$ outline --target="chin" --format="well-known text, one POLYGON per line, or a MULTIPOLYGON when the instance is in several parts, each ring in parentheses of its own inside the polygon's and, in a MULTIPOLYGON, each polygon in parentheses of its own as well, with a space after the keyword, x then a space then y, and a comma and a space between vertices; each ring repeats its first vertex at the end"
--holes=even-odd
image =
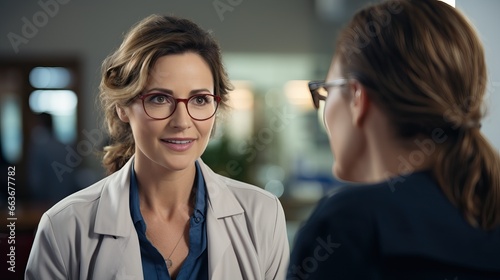
POLYGON ((183 155, 165 155, 160 158, 156 157, 156 159, 152 159, 156 164, 162 167, 167 170, 174 171, 179 171, 184 170, 193 166, 195 161, 194 157, 183 155))

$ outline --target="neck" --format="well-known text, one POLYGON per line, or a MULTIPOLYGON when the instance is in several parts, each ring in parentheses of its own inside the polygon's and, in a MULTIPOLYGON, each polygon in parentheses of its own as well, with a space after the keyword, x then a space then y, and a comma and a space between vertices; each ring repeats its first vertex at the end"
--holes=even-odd
POLYGON ((196 172, 196 168, 194 164, 190 167, 186 169, 177 171, 168 170, 161 166, 154 164, 144 164, 144 162, 136 158, 134 165, 139 191, 140 208, 143 213, 147 212, 167 221, 172 219, 176 216, 180 216, 189 217, 192 204, 192 192, 196 172))
POLYGON ((360 135, 364 140, 364 145, 358 154, 352 155, 356 157, 353 166, 349 166, 348 170, 340 170, 338 173, 342 174, 341 179, 358 182, 369 183, 374 183, 384 181, 396 177, 404 176, 425 169, 431 168, 435 158, 434 148, 437 148, 434 142, 424 135, 404 140, 401 139, 392 133, 387 133, 395 130, 390 124, 385 117, 380 117, 384 115, 373 107, 372 114, 376 116, 369 117, 369 124, 364 127, 363 131, 360 135))
POLYGON ((432 163, 432 157, 423 153, 412 143, 402 143, 398 141, 390 141, 386 140, 370 148, 365 160, 362 161, 364 165, 360 170, 365 170, 364 177, 360 174, 360 175, 364 182, 371 182, 369 183, 380 182, 395 177, 403 177, 418 171, 430 168, 432 163))

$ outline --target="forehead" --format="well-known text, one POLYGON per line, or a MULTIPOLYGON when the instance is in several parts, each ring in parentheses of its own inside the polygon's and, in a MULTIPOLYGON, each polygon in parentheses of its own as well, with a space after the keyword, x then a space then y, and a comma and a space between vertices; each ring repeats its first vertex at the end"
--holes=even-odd
POLYGON ((212 79, 211 69, 205 60, 198 54, 191 52, 186 52, 188 53, 166 55, 159 58, 157 60, 154 64, 149 74, 149 79, 153 82, 157 80, 161 80, 178 81, 177 78, 189 79, 190 78, 200 79, 207 78, 212 79))

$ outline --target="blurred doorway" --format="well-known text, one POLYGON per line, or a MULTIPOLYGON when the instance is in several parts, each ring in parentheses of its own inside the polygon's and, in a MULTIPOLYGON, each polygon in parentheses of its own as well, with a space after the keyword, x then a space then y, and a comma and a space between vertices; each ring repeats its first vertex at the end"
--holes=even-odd
MULTIPOLYGON (((51 122, 48 132, 53 135, 55 140, 61 143, 63 150, 65 145, 70 145, 77 141, 77 133, 80 123, 79 97, 81 90, 81 68, 79 59, 72 57, 36 57, 28 59, 19 59, 5 58, 0 60, 0 157, 2 168, 2 182, 7 182, 3 178, 8 173, 4 170, 3 166, 16 166, 16 199, 20 202, 33 200, 35 195, 30 186, 30 180, 33 176, 32 169, 29 165, 31 151, 33 151, 33 141, 40 143, 48 154, 50 147, 39 128, 45 123, 40 116, 49 116, 51 122)), ((34 178, 40 182, 53 175, 45 171, 41 173, 42 178, 34 178)), ((50 162, 46 162, 44 167, 50 167, 50 162)))

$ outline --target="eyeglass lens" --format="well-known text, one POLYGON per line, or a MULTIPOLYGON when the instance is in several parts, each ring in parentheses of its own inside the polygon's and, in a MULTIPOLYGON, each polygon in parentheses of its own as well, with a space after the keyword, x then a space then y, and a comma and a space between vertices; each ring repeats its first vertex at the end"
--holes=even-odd
POLYGON ((185 103, 188 113, 193 119, 202 120, 208 119, 214 115, 218 105, 218 103, 214 95, 208 94, 202 94, 194 95, 187 99, 176 99, 170 95, 162 94, 149 94, 143 97, 143 103, 146 114, 152 118, 157 119, 165 119, 172 115, 179 103, 185 103))

